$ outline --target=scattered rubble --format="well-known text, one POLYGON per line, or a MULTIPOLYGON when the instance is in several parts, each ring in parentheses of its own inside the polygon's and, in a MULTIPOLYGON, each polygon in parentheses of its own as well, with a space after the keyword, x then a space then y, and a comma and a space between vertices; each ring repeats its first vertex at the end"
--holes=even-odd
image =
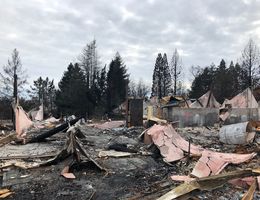
MULTIPOLYGON (((146 127, 128 127, 125 121, 85 122, 79 118, 68 118, 64 121, 52 117, 45 120, 37 120, 35 115, 33 122, 21 107, 17 106, 16 111, 16 133, 6 130, 5 134, 0 136, 0 198, 13 199, 132 199, 157 199, 162 200, 179 198, 184 199, 228 199, 260 199, 259 190, 260 186, 259 135, 259 121, 250 121, 228 125, 224 125, 220 123, 213 126, 185 127, 178 127, 178 123, 171 123, 154 115, 153 108, 147 106, 146 127)), ((209 92, 200 100, 202 107, 217 107, 213 94, 209 92)))
MULTIPOLYGON (((193 180, 188 183, 184 183, 181 185, 175 188, 159 198, 156 200, 171 200, 189 193, 197 189, 202 190, 212 191, 212 190, 220 187, 225 184, 228 180, 231 180, 239 177, 256 176, 260 175, 259 169, 257 170, 248 169, 246 170, 242 170, 226 173, 224 174, 211 176, 194 180, 193 180)), ((252 192, 250 191, 248 195, 252 195, 252 192)), ((253 185, 257 185, 254 182, 253 185)))

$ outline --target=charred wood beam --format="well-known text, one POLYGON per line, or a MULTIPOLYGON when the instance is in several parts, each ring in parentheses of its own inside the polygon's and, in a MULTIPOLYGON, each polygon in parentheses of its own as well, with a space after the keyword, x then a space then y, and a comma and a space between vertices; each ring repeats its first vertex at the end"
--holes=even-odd
POLYGON ((59 126, 45 132, 32 138, 27 141, 27 143, 41 142, 45 140, 45 139, 54 135, 69 128, 69 126, 71 126, 75 124, 79 119, 80 119, 82 118, 78 118, 74 119, 65 123, 64 123, 59 126))

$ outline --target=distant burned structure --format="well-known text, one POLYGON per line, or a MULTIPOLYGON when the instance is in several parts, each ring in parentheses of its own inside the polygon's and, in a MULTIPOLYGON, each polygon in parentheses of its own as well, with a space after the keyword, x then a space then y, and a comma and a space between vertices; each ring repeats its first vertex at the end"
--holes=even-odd
POLYGON ((260 110, 257 102, 249 87, 241 93, 229 100, 227 98, 222 105, 217 102, 212 92, 210 90, 192 103, 188 100, 183 101, 187 104, 182 104, 175 100, 175 102, 170 104, 162 105, 163 111, 163 118, 172 121, 178 121, 180 127, 191 126, 211 126, 220 121, 225 124, 229 124, 249 121, 250 120, 260 120, 260 110))

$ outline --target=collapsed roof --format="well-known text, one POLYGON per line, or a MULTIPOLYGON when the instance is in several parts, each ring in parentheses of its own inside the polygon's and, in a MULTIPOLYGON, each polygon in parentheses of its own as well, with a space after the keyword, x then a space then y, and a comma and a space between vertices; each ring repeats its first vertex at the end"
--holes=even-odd
POLYGON ((258 108, 258 104, 250 88, 247 88, 242 92, 237 95, 230 100, 226 99, 223 103, 221 107, 221 108, 225 108, 227 106, 231 106, 233 108, 258 108))
POLYGON ((203 95, 198 99, 190 105, 190 108, 219 108, 220 106, 220 105, 215 98, 211 90, 208 91, 208 92, 203 95))

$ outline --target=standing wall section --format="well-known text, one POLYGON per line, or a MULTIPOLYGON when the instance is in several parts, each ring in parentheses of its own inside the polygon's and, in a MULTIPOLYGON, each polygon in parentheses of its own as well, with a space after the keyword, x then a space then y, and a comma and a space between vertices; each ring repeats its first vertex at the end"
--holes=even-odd
POLYGON ((169 107, 164 107, 163 110, 164 119, 165 119, 169 121, 178 121, 179 127, 183 127, 202 126, 213 126, 214 124, 219 122, 219 109, 215 108, 189 108, 169 107))

